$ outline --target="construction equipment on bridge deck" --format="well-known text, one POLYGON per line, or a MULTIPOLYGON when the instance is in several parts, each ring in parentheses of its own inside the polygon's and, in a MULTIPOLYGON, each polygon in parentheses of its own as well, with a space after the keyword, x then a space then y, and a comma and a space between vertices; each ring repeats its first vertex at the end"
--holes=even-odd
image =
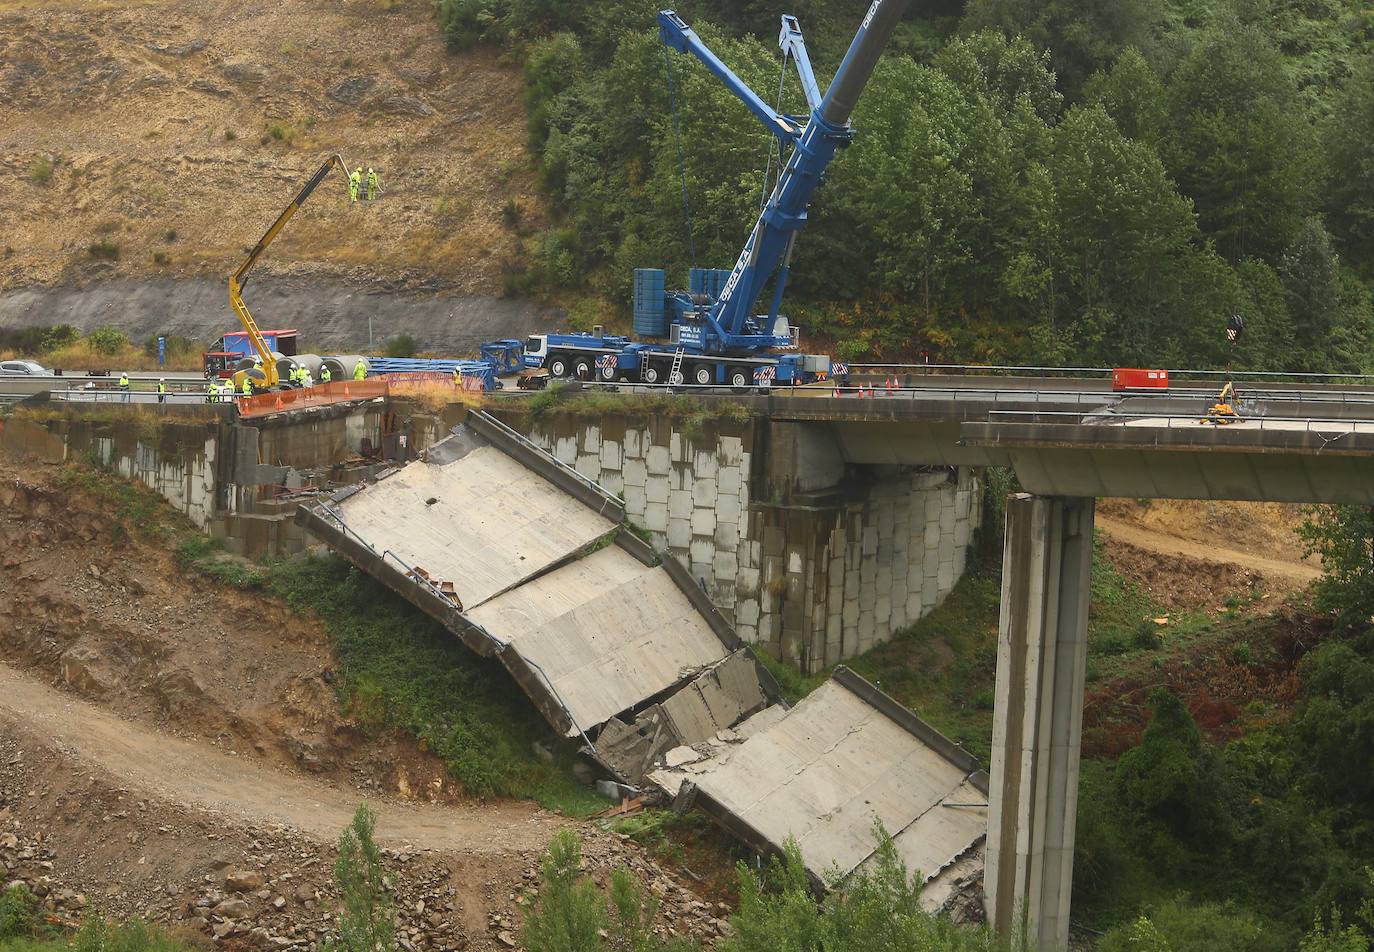
MULTIPOLYGON (((1203 424, 1218 425, 1226 425, 1240 420, 1239 414, 1235 408, 1238 398, 1232 381, 1228 379, 1219 393, 1216 403, 1208 409, 1205 417, 1198 422, 1203 424)), ((1235 312, 1229 319, 1226 330, 1228 346, 1227 374, 1231 373, 1231 360, 1235 345, 1242 335, 1244 326, 1243 316, 1235 312)))
POLYGON ((1220 425, 1227 425, 1233 422, 1237 422, 1241 419, 1234 405, 1238 399, 1234 386, 1231 381, 1227 381, 1221 390, 1214 405, 1209 408, 1205 417, 1198 422, 1203 424, 1220 425))
POLYGON ((347 180, 350 174, 349 168, 340 155, 336 154, 326 160, 305 184, 259 240, 228 282, 229 303, 249 338, 260 363, 257 367, 237 371, 232 378, 236 389, 241 388, 243 376, 251 376, 257 390, 275 388, 279 383, 277 356, 269 347, 241 295, 252 269, 262 254, 332 169, 337 169, 347 180))
MULTIPOLYGON (((596 377, 602 381, 633 380, 651 384, 725 385, 741 390, 754 386, 802 384, 824 379, 831 369, 829 356, 799 353, 799 334, 780 311, 796 237, 806 223, 811 198, 838 149, 849 144, 854 134, 849 117, 904 12, 907 0, 873 0, 827 91, 821 94, 796 17, 782 16, 779 40, 785 73, 789 59, 795 63, 808 107, 806 115, 787 115, 769 105, 721 60, 674 10, 662 10, 658 16, 661 41, 669 48, 695 56, 738 97, 776 139, 779 153, 791 149, 732 270, 692 267, 689 290, 666 290, 662 269, 636 269, 634 285, 634 324, 636 333, 659 342, 631 342, 625 338, 600 334, 532 335, 526 347, 526 366, 547 367, 554 376, 596 377), (772 290, 766 313, 753 313, 770 282, 772 290)), ((671 56, 667 57, 669 94, 673 91, 671 56)), ((675 120, 678 114, 676 96, 670 95, 675 120)))

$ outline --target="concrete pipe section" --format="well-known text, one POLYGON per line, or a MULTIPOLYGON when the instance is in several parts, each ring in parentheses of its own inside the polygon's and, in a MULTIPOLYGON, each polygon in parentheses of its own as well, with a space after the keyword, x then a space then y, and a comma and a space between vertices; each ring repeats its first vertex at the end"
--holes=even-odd
POLYGON ((333 380, 353 379, 355 367, 359 360, 363 362, 365 369, 371 371, 366 357, 359 355, 338 355, 322 357, 322 365, 329 367, 333 380))
MULTIPOLYGON (((303 367, 309 372, 313 380, 317 382, 321 379, 321 369, 324 361, 320 356, 313 354, 301 354, 290 357, 280 357, 277 361, 277 372, 280 379, 284 381, 290 381, 292 369, 303 367)), ((336 372, 331 367, 331 373, 336 372)))

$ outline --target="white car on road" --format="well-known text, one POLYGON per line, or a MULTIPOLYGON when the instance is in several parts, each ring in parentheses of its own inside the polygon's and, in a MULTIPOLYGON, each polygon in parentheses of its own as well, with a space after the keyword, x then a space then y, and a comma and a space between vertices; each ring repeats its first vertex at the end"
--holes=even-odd
POLYGON ((0 362, 0 376, 49 376, 53 373, 36 362, 25 360, 8 360, 0 362))

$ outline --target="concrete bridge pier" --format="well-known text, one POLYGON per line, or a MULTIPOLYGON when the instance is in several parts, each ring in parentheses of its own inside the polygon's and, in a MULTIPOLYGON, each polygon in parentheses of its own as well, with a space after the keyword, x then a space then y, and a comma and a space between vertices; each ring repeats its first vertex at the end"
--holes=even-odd
POLYGON ((1087 624, 1093 550, 1094 499, 1090 497, 1040 497, 1017 493, 1007 500, 985 881, 987 920, 1001 932, 1022 931, 1029 947, 1050 950, 1067 948, 1085 675, 1087 624))

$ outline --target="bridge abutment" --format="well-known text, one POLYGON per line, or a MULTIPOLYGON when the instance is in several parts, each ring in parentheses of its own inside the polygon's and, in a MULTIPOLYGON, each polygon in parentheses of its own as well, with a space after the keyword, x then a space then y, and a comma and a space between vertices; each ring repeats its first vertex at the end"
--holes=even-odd
POLYGON ((1089 497, 1039 497, 1019 493, 1008 498, 999 633, 986 866, 984 884, 987 920, 1004 935, 1021 928, 1029 945, 1040 948, 1067 948, 1086 655, 1087 623, 1093 549, 1094 499, 1089 497))
POLYGON ((570 415, 534 421, 521 426, 538 446, 623 498, 628 519, 648 531, 655 546, 683 562, 746 642, 762 644, 803 671, 816 672, 881 644, 940 604, 961 577, 981 514, 981 478, 976 468, 850 464, 828 424, 767 422, 761 419, 704 421, 616 414, 592 418, 570 415))

